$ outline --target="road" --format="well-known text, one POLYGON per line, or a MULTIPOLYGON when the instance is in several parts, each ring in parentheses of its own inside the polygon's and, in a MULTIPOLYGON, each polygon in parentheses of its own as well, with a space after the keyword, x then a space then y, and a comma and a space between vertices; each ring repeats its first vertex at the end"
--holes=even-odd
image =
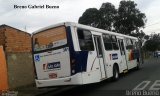
MULTIPOLYGON (((121 76, 118 81, 112 82, 114 81, 109 80, 105 80, 105 81, 99 83, 86 85, 82 86, 77 86, 64 91, 61 91, 56 94, 55 93, 57 92, 50 92, 46 94, 43 94, 43 96, 121 96, 127 96, 127 91, 130 92, 129 90, 160 90, 160 58, 152 58, 144 61, 146 62, 142 65, 140 70, 132 70, 125 74, 121 75, 121 76)), ((160 96, 160 92, 158 93, 156 93, 157 96, 160 96)), ((150 94, 149 91, 148 94, 150 94)), ((156 95, 155 94, 153 95, 152 96, 156 95)), ((138 96, 137 93, 136 95, 138 96)))

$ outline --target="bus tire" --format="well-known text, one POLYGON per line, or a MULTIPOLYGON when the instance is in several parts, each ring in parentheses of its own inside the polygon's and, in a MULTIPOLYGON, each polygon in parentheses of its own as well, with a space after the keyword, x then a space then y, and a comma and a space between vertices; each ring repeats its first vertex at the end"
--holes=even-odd
POLYGON ((113 70, 113 75, 112 80, 115 81, 119 79, 119 71, 118 66, 114 65, 113 70))

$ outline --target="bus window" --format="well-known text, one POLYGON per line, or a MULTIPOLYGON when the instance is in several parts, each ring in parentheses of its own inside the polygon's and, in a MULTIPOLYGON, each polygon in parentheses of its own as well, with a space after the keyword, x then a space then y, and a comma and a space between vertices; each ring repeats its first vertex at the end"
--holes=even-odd
POLYGON ((132 39, 133 45, 133 49, 137 49, 136 42, 137 41, 132 39))
POLYGON ((121 54, 121 55, 125 55, 125 51, 124 46, 123 39, 119 39, 118 42, 119 42, 119 46, 121 54))
POLYGON ((33 43, 34 51, 40 51, 49 49, 63 46, 67 44, 67 40, 65 26, 59 26, 59 27, 46 30, 42 32, 36 33, 38 34, 33 35, 33 43))
POLYGON ((112 50, 112 41, 110 35, 106 34, 102 36, 104 37, 103 38, 105 49, 106 50, 112 50))
POLYGON ((87 30, 78 29, 77 31, 78 37, 80 48, 82 50, 90 51, 94 51, 94 48, 92 36, 91 32, 87 30))
POLYGON ((116 36, 111 36, 112 38, 112 45, 114 50, 119 50, 118 43, 117 45, 117 40, 116 36))
POLYGON ((106 34, 102 36, 104 37, 103 38, 105 49, 106 50, 119 50, 119 49, 116 36, 111 36, 107 34, 106 34))
POLYGON ((135 43, 137 50, 139 47, 139 42, 136 41, 135 43))
POLYGON ((133 49, 133 43, 132 39, 128 39, 127 37, 126 42, 126 49, 128 50, 133 49))

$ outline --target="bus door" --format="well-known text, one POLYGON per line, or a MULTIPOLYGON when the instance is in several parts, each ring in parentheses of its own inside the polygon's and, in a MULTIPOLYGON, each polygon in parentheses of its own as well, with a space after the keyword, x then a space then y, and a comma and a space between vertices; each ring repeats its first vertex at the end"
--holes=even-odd
POLYGON ((126 59, 126 55, 124 46, 124 42, 123 39, 118 39, 118 41, 120 49, 121 56, 122 58, 123 70, 126 69, 128 69, 128 67, 126 59))
POLYGON ((106 77, 105 68, 104 61, 104 57, 102 47, 102 43, 101 36, 99 36, 95 35, 94 38, 96 48, 97 52, 97 57, 99 60, 100 69, 101 73, 101 77, 102 79, 106 77))

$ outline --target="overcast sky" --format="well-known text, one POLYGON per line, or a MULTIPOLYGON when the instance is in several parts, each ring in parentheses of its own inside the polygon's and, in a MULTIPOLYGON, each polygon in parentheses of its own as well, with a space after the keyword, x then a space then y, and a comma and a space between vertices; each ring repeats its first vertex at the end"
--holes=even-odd
MULTIPOLYGON (((44 27, 54 24, 67 21, 76 22, 78 22, 79 17, 80 17, 87 8, 95 8, 99 9, 102 3, 109 2, 115 5, 116 8, 118 8, 120 0, 0 0, 0 25, 2 24, 6 24, 19 29, 24 30, 26 29, 27 32, 32 33, 32 32, 44 27), (57 9, 14 9, 14 5, 24 6, 29 4, 34 5, 46 5, 46 4, 54 6, 59 6, 59 8, 57 9)), ((147 17, 147 22, 146 27, 147 28, 143 29, 146 34, 150 34, 154 32, 156 33, 160 33, 160 11, 159 13, 160 7, 160 0, 134 0, 138 5, 137 7, 139 8, 141 12, 145 13, 147 17)))

